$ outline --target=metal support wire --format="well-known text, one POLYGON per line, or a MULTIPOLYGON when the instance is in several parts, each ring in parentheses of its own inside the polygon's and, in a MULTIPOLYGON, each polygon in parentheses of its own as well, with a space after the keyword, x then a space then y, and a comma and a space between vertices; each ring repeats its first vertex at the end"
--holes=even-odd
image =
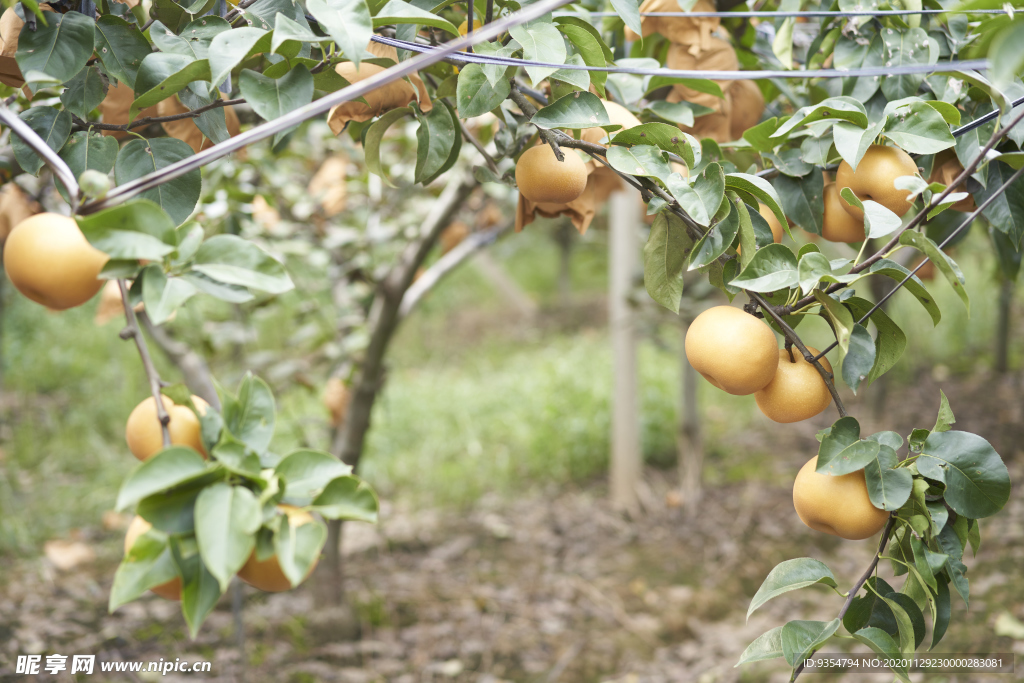
MULTIPOLYGON (((640 17, 678 17, 701 18, 788 18, 792 17, 821 18, 834 18, 868 16, 874 17, 922 15, 965 14, 978 14, 995 15, 1010 14, 1010 10, 1000 9, 956 10, 934 9, 916 10, 813 11, 738 11, 658 12, 640 13, 640 17)), ((614 12, 598 12, 580 13, 566 12, 560 14, 567 15, 598 17, 616 17, 621 15, 614 12)))
MULTIPOLYGON (((449 52, 447 56, 448 61, 463 63, 494 64, 503 66, 542 67, 554 69, 687 78, 706 80, 748 80, 799 78, 889 77, 910 74, 926 74, 957 71, 986 70, 989 65, 986 59, 948 62, 933 64, 913 64, 894 67, 865 67, 846 70, 832 69, 802 70, 751 70, 747 71, 683 70, 660 68, 609 66, 602 67, 574 64, 559 64, 478 54, 453 54, 449 52)), ((426 54, 435 52, 441 48, 403 40, 374 35, 372 39, 376 42, 398 48, 426 54)))

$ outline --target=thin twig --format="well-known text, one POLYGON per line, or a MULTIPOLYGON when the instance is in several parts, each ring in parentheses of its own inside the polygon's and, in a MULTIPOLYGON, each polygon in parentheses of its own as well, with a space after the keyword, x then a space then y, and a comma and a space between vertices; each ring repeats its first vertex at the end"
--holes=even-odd
MULTIPOLYGON (((510 81, 510 93, 509 98, 518 106, 525 116, 532 119, 538 110, 522 94, 514 77, 510 81)), ((557 160, 560 162, 564 161, 564 155, 559 146, 558 141, 558 137, 554 130, 549 129, 545 129, 538 127, 538 132, 540 136, 551 148, 557 160)))
POLYGON ((227 100, 219 99, 209 104, 190 111, 172 115, 145 117, 126 124, 112 124, 86 121, 73 115, 73 119, 76 130, 86 130, 90 128, 97 130, 116 131, 125 131, 150 125, 156 123, 161 123, 197 117, 210 110, 233 105, 245 104, 247 102, 242 98, 227 100))
POLYGON ((142 177, 113 189, 104 199, 87 203, 78 212, 85 215, 121 204, 133 197, 183 175, 256 142, 265 139, 314 117, 326 113, 336 105, 358 98, 391 82, 421 70, 468 46, 491 39, 503 33, 511 26, 528 22, 552 11, 565 4, 568 0, 542 0, 468 35, 449 42, 435 51, 408 59, 366 79, 350 85, 281 116, 142 177))
POLYGON ((65 161, 34 131, 5 105, 0 108, 0 121, 10 127, 13 133, 17 135, 34 151, 38 154, 53 173, 65 186, 68 192, 72 209, 76 208, 80 197, 80 189, 74 174, 65 161))
POLYGON ((792 328, 783 319, 765 299, 755 292, 746 291, 751 299, 755 301, 764 313, 772 318, 777 324, 787 340, 792 342, 802 354, 805 360, 814 366, 824 381, 831 395, 841 417, 846 417, 848 414, 835 386, 833 374, 824 368, 819 359, 812 354, 792 328))
MULTIPOLYGON (((869 566, 851 588, 837 618, 842 620, 860 590, 873 573, 885 548, 891 532, 897 518, 894 513, 889 518, 882 532, 879 545, 869 566)), ((804 664, 800 663, 794 671, 790 679, 791 683, 804 671, 804 664)), ((815 651, 811 651, 806 659, 812 657, 815 651)))
POLYGON ((496 175, 500 175, 500 171, 495 160, 486 150, 481 142, 472 134, 464 120, 460 118, 459 121, 461 131, 464 138, 472 144, 483 157, 489 169, 496 175))
POLYGON ((162 382, 153 362, 130 300, 128 288, 124 279, 117 279, 126 320, 126 326, 120 333, 120 337, 125 340, 133 339, 137 348, 150 388, 152 396, 155 402, 157 416, 161 426, 163 447, 170 447, 171 441, 168 425, 170 421, 170 417, 164 405, 161 389, 162 382))

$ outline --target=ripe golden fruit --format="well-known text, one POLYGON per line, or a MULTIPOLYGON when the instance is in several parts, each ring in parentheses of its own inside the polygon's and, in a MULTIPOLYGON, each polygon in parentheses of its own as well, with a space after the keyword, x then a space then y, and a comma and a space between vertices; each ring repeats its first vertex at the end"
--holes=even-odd
MULTIPOLYGON (((952 148, 940 152, 935 155, 931 172, 928 179, 928 183, 937 182, 949 186, 964 170, 952 148)), ((957 202, 950 207, 953 211, 964 212, 973 212, 976 207, 973 196, 969 194, 966 198, 957 202)), ((962 184, 954 188, 954 192, 966 192, 966 187, 962 184)))
POLYGON ((340 427, 344 422, 351 399, 351 393, 343 379, 336 377, 331 377, 326 384, 322 397, 324 405, 328 410, 330 414, 330 423, 332 427, 340 427))
MULTIPOLYGON (((134 544, 137 539, 151 529, 152 525, 140 516, 135 516, 129 526, 126 533, 124 544, 124 551, 126 555, 134 544)), ((182 586, 180 577, 176 577, 170 581, 151 588, 152 592, 163 598, 170 600, 180 600, 182 586)))
MULTIPOLYGON (((277 556, 272 556, 263 561, 257 559, 256 550, 253 551, 249 558, 237 574, 239 578, 254 587, 267 592, 281 592, 291 589, 292 585, 281 569, 277 556)), ((289 505, 282 504, 277 506, 279 510, 288 516, 289 525, 294 528, 315 522, 314 518, 307 512, 299 508, 289 505)), ((318 557, 310 567, 307 576, 312 573, 318 563, 318 557)))
MULTIPOLYGON (((460 36, 465 36, 468 32, 468 20, 469 19, 465 20, 459 25, 458 30, 460 36)), ((482 25, 479 20, 474 19, 473 26, 473 30, 475 31, 480 29, 482 25)))
POLYGON ((73 219, 53 213, 41 213, 23 220, 11 232, 6 241, 3 258, 4 267, 12 283, 27 298, 55 310, 64 310, 81 305, 93 297, 105 283, 97 277, 109 258, 89 243, 73 219))
MULTIPOLYGON (((814 365, 806 361, 800 353, 794 350, 793 361, 786 349, 780 349, 778 366, 775 376, 768 385, 755 393, 755 400, 762 413, 773 421, 781 423, 790 423, 804 420, 819 414, 828 407, 832 399, 827 387, 814 365)), ((819 360, 826 370, 832 371, 830 363, 824 357, 819 360)), ((818 350, 808 346, 809 351, 814 355, 818 355, 818 350)))
POLYGON ((716 387, 734 395, 747 395, 762 389, 771 382, 779 364, 778 346, 773 332, 765 323, 741 310, 730 306, 717 306, 702 312, 690 325, 685 338, 686 356, 692 367, 716 387))
MULTIPOLYGON (((155 400, 150 396, 135 407, 129 416, 126 426, 126 439, 130 450, 134 456, 140 460, 145 461, 163 449, 162 430, 157 414, 155 400)), ((163 403, 170 417, 168 427, 172 445, 189 446, 205 457, 207 454, 202 442, 200 420, 190 408, 175 404, 167 396, 161 396, 163 403)), ((200 413, 205 413, 208 405, 202 398, 192 395, 192 400, 200 413)))
POLYGON ((563 161, 559 162, 549 144, 540 144, 526 150, 517 162, 515 172, 516 182, 520 191, 525 198, 536 203, 552 203, 565 204, 571 202, 581 196, 586 188, 588 174, 584 163, 572 148, 562 149, 563 161))
POLYGON ((874 535, 886 524, 889 513, 874 506, 869 499, 863 470, 843 475, 835 476, 816 472, 817 456, 813 456, 800 470, 794 483, 793 495, 795 508, 799 517, 808 527, 849 540, 862 540, 874 535))
POLYGON ((823 197, 824 201, 824 208, 822 236, 827 241, 850 243, 863 241, 865 237, 863 219, 857 219, 843 208, 845 203, 839 195, 836 184, 827 184, 824 189, 823 197))
POLYGON ((784 229, 771 209, 760 202, 758 212, 767 222, 772 232, 774 243, 780 243, 784 235, 784 229))
MULTIPOLYGON (((841 162, 837 172, 835 184, 839 193, 846 187, 851 188, 859 199, 875 201, 902 217, 913 205, 907 199, 910 191, 895 189, 894 182, 897 178, 917 173, 916 163, 908 154, 899 148, 880 145, 872 145, 867 149, 855 172, 845 160, 841 162)), ((863 220, 863 211, 851 205, 840 197, 840 201, 845 211, 858 220, 863 220)))

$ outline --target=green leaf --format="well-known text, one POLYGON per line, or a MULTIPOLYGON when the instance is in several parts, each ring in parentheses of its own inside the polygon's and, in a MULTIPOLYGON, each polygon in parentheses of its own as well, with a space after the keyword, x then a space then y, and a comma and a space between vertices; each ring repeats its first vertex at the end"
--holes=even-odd
POLYGON ((321 493, 314 499, 311 508, 328 519, 339 519, 361 521, 372 523, 377 523, 379 504, 376 494, 368 484, 355 476, 348 475, 333 479, 321 493))
POLYGON ((932 630, 932 640, 929 650, 933 649, 942 639, 947 629, 950 622, 951 612, 951 604, 950 593, 947 579, 941 575, 937 577, 937 590, 935 599, 936 609, 936 618, 933 623, 932 630))
POLYGON ((965 279, 958 265, 936 245, 933 241, 923 234, 909 230, 901 234, 900 239, 901 244, 913 246, 926 255, 946 278, 964 304, 969 314, 970 310, 970 304, 969 297, 964 286, 965 279))
POLYGON ((179 575, 168 544, 167 535, 152 529, 137 538, 132 546, 125 555, 115 574, 108 602, 108 608, 111 613, 121 606, 138 598, 151 588, 172 580, 179 575))
MULTIPOLYGON (((530 61, 537 61, 555 64, 564 64, 567 56, 564 39, 559 31, 553 24, 542 21, 535 21, 525 25, 516 25, 509 28, 509 34, 523 47, 523 59, 530 61)), ((535 86, 556 71, 556 69, 545 67, 528 66, 524 68, 535 86)), ((623 0, 628 2, 636 0, 623 0)))
POLYGON ((746 663, 773 659, 783 656, 782 637, 782 627, 775 627, 757 638, 744 650, 734 668, 746 663))
POLYGON ((231 27, 224 19, 214 16, 208 16, 190 22, 184 26, 178 36, 156 20, 150 28, 150 34, 155 46, 161 51, 165 52, 185 55, 197 60, 208 59, 210 42, 219 34, 228 31, 231 27))
POLYGON ((294 451, 281 460, 275 468, 275 473, 283 479, 285 485, 283 502, 299 506, 309 505, 321 494, 334 479, 350 475, 353 468, 324 452, 304 449, 294 451))
MULTIPOLYGON (((921 46, 927 45, 928 35, 922 28, 913 28, 905 31, 889 30, 879 36, 884 44, 882 55, 886 66, 898 69, 902 66, 929 63, 929 51, 921 46)), ((909 97, 916 93, 924 79, 924 74, 912 74, 893 74, 880 79, 880 88, 887 99, 891 101, 909 97)))
POLYGON ((901 218, 884 206, 872 200, 860 200, 850 187, 845 187, 840 192, 841 197, 855 207, 861 209, 864 213, 865 232, 868 238, 876 238, 886 236, 894 232, 902 226, 901 218))
POLYGON ((65 89, 60 98, 64 108, 83 119, 87 119, 90 112, 102 102, 106 94, 107 86, 97 67, 86 67, 67 83, 65 89))
POLYGON ((824 185, 821 172, 814 171, 802 178, 794 178, 780 173, 773 181, 774 187, 778 194, 781 206, 785 215, 791 217, 795 223, 807 231, 818 235, 822 233, 824 200, 823 201, 824 185))
POLYGON ((275 403, 272 391, 265 381, 247 372, 241 383, 236 402, 225 401, 223 412, 225 426, 229 432, 258 454, 262 455, 268 448, 273 436, 275 425, 275 403))
POLYGON ((614 59, 614 55, 612 51, 605 42, 600 30, 591 23, 580 17, 569 15, 555 17, 553 20, 558 27, 570 40, 575 45, 579 48, 582 41, 578 42, 574 35, 580 30, 589 33, 601 48, 604 54, 604 58, 608 63, 614 59))
MULTIPOLYGON (((176 554, 183 578, 181 605, 183 615, 189 628, 190 636, 195 639, 202 624, 212 611, 223 593, 219 583, 204 564, 198 551, 194 550, 195 542, 189 541, 190 551, 187 557, 182 557, 180 551, 176 554)), ((178 548, 186 543, 177 543, 178 548)))
POLYGON ((731 283, 744 289, 756 292, 767 292, 794 287, 799 283, 798 264, 795 256, 789 248, 781 244, 771 244, 758 250, 754 255, 750 262, 731 283))
POLYGON ((683 287, 683 279, 686 269, 686 262, 693 244, 681 219, 668 211, 662 211, 656 216, 647 242, 644 248, 644 284, 649 294, 655 301, 671 311, 678 313, 683 287))
MULTIPOLYGON (((570 41, 578 52, 578 57, 582 59, 583 63, 589 66, 602 67, 607 66, 608 62, 606 50, 610 53, 603 40, 593 27, 585 28, 575 24, 562 22, 565 17, 560 17, 555 20, 559 29, 570 41)), ((604 85, 607 79, 607 73, 598 71, 589 73, 589 79, 593 84, 599 96, 605 96, 604 85)), ((588 72, 582 72, 585 76, 588 72)))
POLYGON ((836 421, 821 437, 816 468, 817 472, 828 472, 832 474, 839 474, 829 470, 828 465, 835 459, 848 447, 858 442, 861 427, 855 417, 847 416, 836 421))
POLYGON ((209 571, 218 581, 221 591, 226 591, 231 579, 245 563, 255 546, 255 534, 262 523, 262 512, 256 497, 247 488, 220 483, 206 488, 199 495, 195 505, 195 534, 203 562, 209 571))
POLYGON ((727 216, 706 232, 693 248, 687 270, 691 271, 706 266, 723 254, 734 242, 739 231, 740 224, 739 213, 735 205, 730 204, 730 210, 727 216))
POLYGON ((164 491, 188 480, 207 469, 206 463, 200 454, 188 447, 172 446, 158 453, 135 467, 122 484, 117 497, 116 510, 123 510, 152 494, 164 491))
POLYGON ((260 52, 264 52, 271 48, 272 33, 261 29, 246 26, 221 33, 214 37, 210 46, 209 66, 211 73, 211 81, 213 86, 219 86, 230 74, 233 69, 247 57, 260 52))
POLYGON ((774 38, 772 42, 772 50, 779 61, 786 69, 793 69, 793 32, 796 20, 796 17, 788 17, 783 20, 781 25, 777 30, 774 38))
MULTIPOLYGON (((503 47, 500 42, 490 43, 483 42, 474 46, 474 52, 505 59, 511 58, 517 49, 514 43, 503 47)), ((491 88, 495 90, 501 90, 499 83, 504 80, 508 84, 507 74, 509 67, 499 64, 481 64, 482 70, 491 88)), ((442 97, 440 87, 435 93, 436 98, 442 97)), ((456 86, 455 91, 457 96, 457 89, 458 75, 454 76, 456 86)))
POLYGON ((668 178, 673 172, 660 149, 651 145, 637 145, 629 148, 613 146, 608 149, 606 155, 607 160, 613 169, 630 175, 651 177, 664 180, 668 178))
POLYGON ((225 284, 242 286, 271 294, 280 294, 292 289, 294 285, 283 264, 252 242, 233 235, 217 235, 204 242, 197 252, 192 269, 212 279, 225 284))
MULTIPOLYGON (((867 377, 868 382, 873 382, 894 366, 902 355, 907 345, 907 337, 898 325, 885 313, 883 309, 879 308, 872 313, 870 319, 875 324, 877 331, 875 342, 875 362, 867 377)), ((849 297, 844 303, 850 308, 854 316, 859 319, 873 307, 873 303, 858 297, 849 297)))
POLYGON ((282 571, 294 588, 304 580, 317 560, 326 541, 327 533, 325 525, 319 520, 297 526, 291 525, 286 517, 282 516, 278 524, 278 528, 274 536, 274 550, 282 571))
POLYGON ((1021 53, 1020 47, 1024 41, 1024 23, 1018 20, 1012 22, 1006 27, 999 31, 990 44, 988 57, 991 61, 992 70, 989 74, 995 84, 1004 87, 1014 82, 1015 77, 1024 69, 1024 57, 1021 53))
MULTIPOLYGON (((684 78, 672 76, 656 76, 651 77, 646 87, 646 94, 665 87, 673 85, 682 85, 692 90, 702 93, 708 94, 720 99, 724 99, 724 94, 720 86, 714 81, 707 79, 684 78)), ((696 110, 694 115, 700 115, 711 112, 704 112, 702 108, 699 114, 696 110)), ((701 106, 699 105, 691 104, 691 106, 701 106)))
POLYGON ((113 15, 102 15, 95 24, 94 48, 107 74, 118 81, 125 84, 134 91, 136 76, 143 60, 152 50, 150 44, 138 29, 121 18, 113 15))
POLYGON ((852 328, 848 350, 844 357, 842 365, 842 375, 844 380, 855 394, 860 385, 861 381, 865 379, 871 370, 875 362, 875 343, 865 327, 856 322, 852 328))
MULTIPOLYGON (((724 198, 726 184, 724 171, 718 163, 712 162, 706 166, 704 170, 694 181, 693 188, 703 205, 705 221, 697 220, 702 225, 708 225, 717 212, 724 198)), ((698 217, 691 213, 696 219, 698 217)))
POLYGON ((229 432, 223 432, 219 441, 212 449, 212 457, 233 473, 252 479, 260 478, 261 468, 260 459, 256 453, 242 442, 237 439, 229 432))
POLYGON ((663 181, 670 194, 676 199, 682 209, 699 225, 706 226, 711 222, 711 216, 709 216, 700 196, 681 174, 673 172, 663 181))
POLYGON ((783 137, 799 125, 804 125, 823 120, 834 119, 849 122, 862 128, 866 128, 869 124, 867 114, 863 104, 855 99, 850 97, 841 96, 828 98, 817 104, 801 108, 787 121, 774 132, 771 137, 776 138, 783 137))
MULTIPOLYGON (((913 274, 903 287, 916 297, 932 318, 933 325, 937 325, 941 318, 941 313, 934 299, 917 276, 913 274)), ((869 272, 882 274, 898 282, 902 282, 905 277, 911 274, 909 270, 900 264, 888 259, 881 259, 870 266, 869 272)))
POLYGON ((768 575, 754 596, 747 611, 747 619, 757 609, 770 600, 784 593, 820 583, 835 588, 837 584, 834 575, 826 565, 818 560, 811 558, 799 558, 785 561, 775 566, 768 575))
POLYGON ((813 290, 821 280, 821 278, 832 273, 831 265, 827 257, 817 251, 812 251, 801 256, 798 265, 798 272, 799 284, 802 292, 806 294, 813 290))
POLYGON ((198 291, 193 285, 179 277, 168 278, 161 267, 157 265, 150 265, 145 268, 142 273, 143 301, 147 312, 153 323, 158 325, 164 323, 182 305, 198 291))
POLYGON ((987 440, 977 435, 960 431, 933 432, 927 437, 916 463, 921 475, 946 484, 944 499, 957 514, 973 519, 983 518, 994 514, 1003 508, 1009 498, 1010 482, 1006 466, 987 440))
MULTIPOLYGON (((46 106, 37 106, 26 109, 18 117, 30 127, 55 152, 61 149, 70 134, 72 123, 71 117, 68 111, 46 106)), ((44 163, 43 159, 39 156, 16 134, 11 132, 10 139, 15 158, 24 171, 37 176, 44 163)))
POLYGON ((623 20, 626 25, 637 34, 642 35, 642 28, 638 0, 611 0, 612 6, 617 16, 623 20))
POLYGON ((949 125, 938 111, 923 101, 917 100, 895 108, 889 116, 882 134, 911 154, 933 154, 953 146, 956 142, 950 131, 949 125))
MULTIPOLYGON (((19 36, 15 58, 22 74, 28 74, 33 71, 44 73, 62 83, 69 81, 84 68, 94 49, 94 19, 73 11, 65 14, 42 12, 46 22, 39 22, 34 32, 24 27, 19 36)), ((39 89, 30 85, 34 92, 39 89)))
POLYGON ((1006 184, 1013 172, 1010 166, 998 160, 990 162, 988 166, 986 186, 976 193, 976 200, 979 205, 987 200, 1005 185, 1005 189, 983 212, 993 228, 1004 234, 1019 253, 1024 241, 1024 182, 1019 181, 1012 184, 1006 184))
POLYGON ((444 106, 434 106, 430 113, 416 115, 420 122, 417 132, 417 158, 414 178, 416 182, 425 184, 443 168, 449 158, 457 136, 459 137, 457 121, 453 119, 450 110, 444 106))
POLYGON ((839 154, 851 167, 855 171, 864 155, 881 131, 885 123, 885 118, 866 128, 851 123, 843 122, 837 122, 833 128, 834 143, 839 154))
POLYGON ((662 123, 652 122, 614 133, 610 143, 617 145, 654 145, 665 151, 676 154, 684 159, 688 167, 693 167, 695 159, 694 148, 699 152, 699 145, 693 137, 680 132, 677 127, 662 123))
POLYGON ((821 304, 831 323, 839 345, 845 355, 848 351, 850 337, 854 323, 851 313, 842 303, 821 291, 816 289, 814 296, 821 304))
POLYGON ((443 30, 454 36, 459 36, 457 27, 449 21, 438 15, 422 9, 402 0, 391 0, 377 12, 373 19, 373 27, 377 28, 389 24, 414 24, 424 26, 429 26, 443 30))
POLYGON ((140 199, 89 215, 76 217, 78 225, 91 244, 115 259, 148 259, 158 261, 175 249, 174 224, 160 206, 146 199, 140 199))
POLYGON ((880 444, 874 458, 864 466, 864 471, 869 497, 873 506, 888 511, 899 510, 909 498, 912 490, 913 480, 911 472, 905 468, 896 468, 899 461, 896 452, 890 445, 880 444))
MULTIPOLYGON (((192 148, 186 142, 173 138, 156 138, 151 140, 132 139, 122 147, 118 154, 114 170, 117 184, 121 185, 162 169, 178 161, 194 155, 192 148)), ((200 170, 198 168, 183 175, 168 181, 139 195, 159 205, 171 218, 175 226, 182 224, 193 211, 200 197, 202 186, 200 170)))
POLYGON ((366 0, 307 0, 306 7, 335 42, 345 56, 358 66, 373 33, 373 26, 366 0))
MULTIPOLYGON (((905 655, 914 653, 916 637, 914 622, 901 601, 896 598, 897 593, 891 593, 877 596, 890 608, 897 623, 901 652, 905 655)), ((920 620, 923 640, 924 621, 919 609, 908 596, 904 596, 915 609, 920 620)))
POLYGON ((207 60, 196 60, 192 57, 180 54, 156 52, 148 55, 143 59, 136 78, 135 89, 136 98, 129 111, 129 119, 133 121, 142 109, 154 105, 176 93, 195 81, 210 81, 210 68, 207 60))
MULTIPOLYGON (((381 177, 388 186, 394 187, 381 164, 380 153, 380 145, 387 130, 392 124, 410 114, 414 111, 409 107, 402 107, 387 112, 378 118, 366 131, 363 143, 364 147, 364 156, 367 168, 371 172, 381 177)), ((469 67, 460 74, 460 83, 462 77, 469 67)))
POLYGON ((573 129, 582 129, 596 127, 611 124, 608 114, 600 98, 590 92, 575 92, 564 96, 539 110, 532 118, 531 122, 538 127, 544 129, 562 128, 573 129))
POLYGON ((502 78, 492 86, 480 64, 469 64, 460 71, 457 84, 456 101, 460 118, 472 118, 488 112, 498 107, 508 96, 510 92, 510 84, 508 79, 502 78))
POLYGON ((802 620, 793 620, 782 626, 781 637, 783 652, 787 662, 792 666, 796 666, 811 656, 811 653, 831 637, 838 629, 841 623, 838 618, 829 622, 802 620))
POLYGON ((785 215, 782 209, 779 197, 771 183, 761 177, 743 173, 728 173, 725 178, 726 189, 741 191, 752 195, 771 210, 788 235, 792 238, 785 215))
MULTIPOLYGON (((283 76, 277 79, 272 79, 252 70, 242 69, 239 80, 239 86, 242 96, 258 115, 270 122, 311 102, 314 90, 313 77, 305 66, 300 64, 292 68, 283 76)), ((277 133, 274 138, 275 145, 286 135, 297 126, 277 133)))
MULTIPOLYGON (((73 174, 77 178, 86 170, 94 170, 107 174, 113 169, 118 151, 118 145, 116 139, 94 132, 80 131, 72 134, 68 140, 60 150, 59 155, 67 163, 73 174)), ((56 180, 58 189, 64 197, 68 199, 65 188, 60 181, 56 180)))
MULTIPOLYGON (((882 657, 897 661, 901 660, 901 651, 897 644, 888 633, 876 627, 867 627, 854 633, 853 637, 882 657)), ((901 681, 905 683, 911 683, 904 666, 893 670, 901 681)))
POLYGON ((951 425, 955 423, 956 421, 946 396, 940 388, 940 407, 938 412, 937 419, 932 431, 937 432, 944 432, 949 430, 951 425))

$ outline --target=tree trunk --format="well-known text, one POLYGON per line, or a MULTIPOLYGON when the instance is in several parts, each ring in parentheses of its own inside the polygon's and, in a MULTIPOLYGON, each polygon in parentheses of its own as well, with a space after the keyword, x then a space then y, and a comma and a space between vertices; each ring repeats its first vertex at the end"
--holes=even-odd
MULTIPOLYGON (((470 175, 450 182, 432 208, 423 225, 420 238, 407 246, 396 264, 379 285, 369 313, 369 326, 372 331, 370 341, 355 379, 353 394, 343 426, 336 431, 331 450, 334 455, 357 470, 362 455, 375 401, 383 384, 385 371, 384 360, 391 341, 401 319, 400 312, 403 297, 440 234, 475 188, 477 184, 470 175)), ((341 521, 332 521, 329 526, 326 563, 331 584, 331 597, 339 603, 343 600, 343 581, 340 544, 342 536, 341 521)))
POLYGON ((1000 288, 995 356, 995 372, 1001 375, 1007 373, 1009 368, 1009 345, 1011 334, 1011 318, 1012 306, 1015 283, 1007 278, 1002 278, 1000 288))
MULTIPOLYGON (((697 513, 702 495, 702 470, 704 454, 697 395, 698 374, 690 364, 685 354, 685 346, 681 346, 680 360, 682 385, 682 399, 677 437, 678 463, 682 496, 688 515, 692 516, 697 513)), ((682 337, 683 343, 692 318, 688 316, 683 318, 682 337)))

